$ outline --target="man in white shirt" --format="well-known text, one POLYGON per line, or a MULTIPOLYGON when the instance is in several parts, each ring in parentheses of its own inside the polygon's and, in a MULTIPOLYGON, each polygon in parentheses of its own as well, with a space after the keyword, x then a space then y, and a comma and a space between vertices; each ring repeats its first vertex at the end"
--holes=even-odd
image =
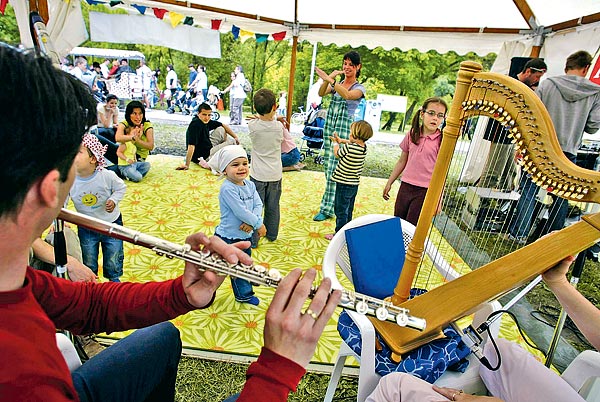
POLYGON ((108 64, 109 66, 110 62, 108 59, 104 59, 104 60, 100 65, 101 72, 102 76, 104 79, 108 79, 109 71, 108 64))
POLYGON ((176 73, 173 68, 172 63, 167 66, 166 85, 166 89, 169 91, 165 94, 165 98, 167 101, 167 106, 171 108, 171 103, 173 96, 175 96, 177 92, 177 88, 178 78, 176 73))
POLYGON ((140 65, 136 71, 137 76, 141 78, 143 91, 143 98, 146 109, 150 109, 149 94, 151 85, 152 73, 151 69, 146 65, 145 60, 140 60, 140 65))

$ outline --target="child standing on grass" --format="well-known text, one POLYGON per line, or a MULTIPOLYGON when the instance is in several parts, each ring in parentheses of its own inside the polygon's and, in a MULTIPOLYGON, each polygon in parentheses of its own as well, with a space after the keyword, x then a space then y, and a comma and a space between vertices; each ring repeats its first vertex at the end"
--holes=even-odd
MULTIPOLYGON (((255 94, 253 100, 254 107, 259 117, 248 123, 250 137, 252 144, 251 158, 252 162, 251 178, 264 205, 264 223, 267 231, 266 238, 270 241, 275 241, 278 236, 280 220, 280 206, 282 170, 281 149, 284 136, 284 125, 275 119, 277 104, 275 95, 270 89, 261 88, 255 94)), ((258 236, 254 234, 252 240, 252 246, 256 247, 258 243, 258 236)))
MULTIPOLYGON (((361 174, 364 166, 367 150, 365 142, 373 136, 373 131, 371 125, 363 119, 352 123, 350 127, 350 132, 349 139, 341 139, 335 131, 330 139, 334 142, 333 147, 334 155, 339 159, 338 163, 332 175, 332 180, 336 183, 334 205, 334 210, 336 217, 336 233, 348 222, 352 220, 354 204, 358 189, 361 174)), ((324 237, 329 240, 333 239, 333 234, 329 234, 324 237)))
MULTIPOLYGON (((262 203, 253 182, 247 179, 249 172, 249 165, 246 151, 240 145, 229 145, 216 152, 208 163, 213 171, 225 175, 226 179, 221 186, 219 194, 220 222, 215 230, 215 234, 229 244, 250 240, 253 232, 262 238, 266 233, 266 229, 262 219, 262 203)), ((254 294, 252 285, 247 280, 230 277, 235 298, 238 302, 259 305, 259 300, 254 294)), ((251 256, 251 247, 242 250, 251 256)))
MULTIPOLYGON (((123 181, 113 172, 103 168, 107 165, 104 156, 106 149, 94 135, 85 134, 79 151, 75 159, 76 177, 69 194, 78 212, 109 222, 123 225, 122 217, 118 205, 125 195, 126 187, 123 181)), ((83 258, 83 264, 90 268, 97 276, 98 266, 99 246, 102 245, 103 261, 103 276, 111 282, 119 282, 123 272, 123 241, 79 226, 78 232, 83 258)))
POLYGON ((442 138, 440 127, 444 121, 447 109, 446 101, 438 97, 433 97, 426 100, 417 114, 413 117, 411 130, 405 137, 400 145, 402 151, 400 157, 391 174, 383 191, 383 198, 388 201, 391 187, 395 180, 402 175, 401 184, 395 201, 394 215, 416 225, 419 217, 437 158, 442 138))

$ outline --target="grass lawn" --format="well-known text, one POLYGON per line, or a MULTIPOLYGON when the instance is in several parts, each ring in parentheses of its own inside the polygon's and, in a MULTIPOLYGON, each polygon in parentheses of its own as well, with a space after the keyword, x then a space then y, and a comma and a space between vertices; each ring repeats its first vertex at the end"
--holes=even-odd
MULTIPOLYGON (((184 357, 180 365, 177 386, 177 401, 219 401, 240 391, 245 379, 247 365, 228 362, 218 362, 190 357, 184 357)), ((397 145, 368 144, 368 152, 363 175, 372 177, 387 178, 397 160, 400 151, 397 145)), ((184 156, 185 152, 185 132, 188 124, 155 123, 156 152, 184 156)), ((317 401, 322 400, 330 376, 310 373, 303 378, 297 393, 290 395, 290 401, 317 401)), ((598 263, 587 260, 578 289, 597 306, 600 306, 600 293, 596 284, 600 282, 598 263)), ((558 314, 558 304, 553 296, 544 285, 539 285, 526 296, 533 307, 541 311, 549 311, 558 314)), ((357 378, 345 378, 340 382, 336 395, 336 400, 356 400, 357 378)), ((564 331, 564 336, 577 348, 582 350, 591 348, 570 331, 564 331)), ((304 162, 308 170, 322 171, 322 165, 315 164, 312 158, 307 158, 304 162)), ((250 149, 251 145, 247 134, 241 130, 238 134, 242 144, 246 149, 250 149)), ((491 250, 497 250, 495 236, 491 236, 489 245, 483 246, 491 250)), ((547 319, 553 323, 552 318, 547 319)))

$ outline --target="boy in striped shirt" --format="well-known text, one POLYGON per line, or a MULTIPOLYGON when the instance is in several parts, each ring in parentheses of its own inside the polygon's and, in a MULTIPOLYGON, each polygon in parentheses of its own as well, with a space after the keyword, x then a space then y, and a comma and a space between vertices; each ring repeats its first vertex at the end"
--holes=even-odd
MULTIPOLYGON (((358 189, 360 178, 364 165, 367 150, 365 142, 373 136, 373 131, 371 125, 363 120, 352 122, 350 130, 350 135, 348 140, 340 138, 336 132, 330 138, 334 143, 333 148, 335 156, 340 159, 332 175, 332 179, 336 184, 336 188, 334 204, 334 210, 336 217, 336 233, 348 222, 352 219, 354 204, 358 189)), ((325 235, 326 239, 330 240, 334 234, 325 235)))

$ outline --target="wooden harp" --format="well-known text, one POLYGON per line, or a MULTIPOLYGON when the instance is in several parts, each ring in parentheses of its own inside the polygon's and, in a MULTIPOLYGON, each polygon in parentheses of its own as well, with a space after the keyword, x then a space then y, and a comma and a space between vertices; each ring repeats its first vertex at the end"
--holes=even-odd
POLYGON ((402 272, 392 298, 394 304, 409 309, 412 313, 427 320, 427 328, 422 332, 412 331, 372 320, 374 326, 391 349, 394 357, 399 361, 402 354, 442 336, 442 329, 452 322, 470 314, 482 303, 490 301, 527 282, 568 256, 584 250, 600 239, 600 214, 584 216, 582 221, 547 236, 521 249, 506 255, 411 300, 407 300, 418 263, 421 259, 434 213, 441 195, 460 131, 467 120, 474 115, 482 115, 499 121, 508 132, 522 161, 522 169, 529 174, 537 185, 565 199, 584 202, 600 202, 600 173, 578 167, 567 159, 560 148, 550 116, 539 98, 523 83, 502 74, 481 72, 482 66, 474 62, 463 62, 460 67, 455 94, 447 119, 439 154, 414 237, 408 248, 402 272))

